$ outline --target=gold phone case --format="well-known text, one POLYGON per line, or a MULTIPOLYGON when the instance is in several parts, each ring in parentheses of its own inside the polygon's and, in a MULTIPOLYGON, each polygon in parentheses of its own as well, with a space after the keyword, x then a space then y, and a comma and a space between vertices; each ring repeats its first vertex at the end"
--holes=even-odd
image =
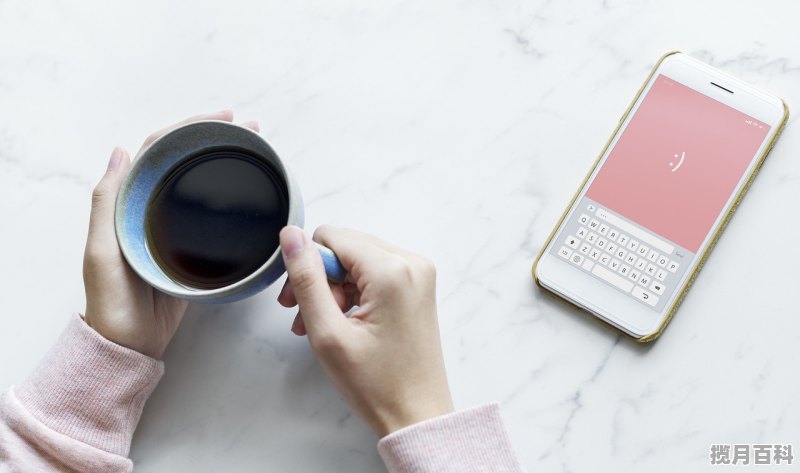
MULTIPOLYGON (((655 332, 639 338, 634 337, 602 319, 592 314, 593 318, 607 326, 611 327, 638 342, 643 343, 651 342, 660 336, 674 315, 705 262, 754 179, 784 128, 788 120, 789 112, 787 104, 782 98, 784 114, 772 139, 759 157, 757 162, 748 176, 746 181, 736 195, 733 203, 719 225, 714 231, 709 244, 704 251, 700 254, 698 264, 680 289, 679 295, 668 309, 667 314, 662 323, 655 332)), ((536 268, 544 252, 549 245, 582 191, 586 186, 588 182, 614 138, 619 132, 623 124, 661 64, 666 58, 681 51, 672 51, 661 56, 634 97, 597 158, 586 175, 545 242, 538 253, 532 267, 532 276, 537 286, 564 301, 576 306, 582 310, 585 310, 571 301, 550 291, 541 284, 536 275, 536 268)))

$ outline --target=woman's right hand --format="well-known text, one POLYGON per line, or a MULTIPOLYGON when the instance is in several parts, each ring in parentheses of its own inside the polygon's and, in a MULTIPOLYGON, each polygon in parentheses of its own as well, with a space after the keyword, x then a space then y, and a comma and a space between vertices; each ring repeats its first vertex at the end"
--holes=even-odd
POLYGON ((332 249, 349 273, 343 285, 329 285, 316 245, 298 227, 285 227, 279 236, 289 278, 277 300, 286 307, 300 306, 291 331, 299 335, 307 334, 312 348, 326 373, 348 404, 366 421, 379 437, 415 423, 452 412, 453 407, 443 361, 438 326, 435 293, 435 268, 430 261, 369 235, 356 231, 324 226, 315 231, 314 240, 332 249), (358 306, 347 318, 344 313, 354 306, 358 306))

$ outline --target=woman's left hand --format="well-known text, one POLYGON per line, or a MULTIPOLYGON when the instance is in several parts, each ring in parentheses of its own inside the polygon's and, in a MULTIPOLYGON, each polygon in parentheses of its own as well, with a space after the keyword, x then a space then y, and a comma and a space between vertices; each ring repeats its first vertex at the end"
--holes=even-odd
MULTIPOLYGON (((187 302, 155 290, 133 272, 123 257, 116 239, 114 217, 117 194, 131 166, 131 161, 127 151, 116 147, 111 156, 106 172, 93 191, 89 230, 84 257, 83 271, 86 299, 85 322, 106 339, 154 358, 160 359, 178 327, 187 307, 187 302)), ((234 114, 229 110, 196 116, 151 134, 145 141, 137 156, 155 140, 178 126, 201 120, 219 120, 231 122, 234 114)), ((243 125, 258 131, 258 124, 251 122, 243 125)))

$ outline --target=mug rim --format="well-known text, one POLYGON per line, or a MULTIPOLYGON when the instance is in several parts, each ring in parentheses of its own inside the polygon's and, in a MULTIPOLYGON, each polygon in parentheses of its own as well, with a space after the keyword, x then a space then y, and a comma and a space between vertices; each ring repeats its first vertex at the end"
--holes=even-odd
MULTIPOLYGON (((286 225, 294 224, 302 227, 303 221, 302 203, 298 186, 292 177, 287 166, 264 137, 254 130, 231 122, 219 120, 201 120, 180 126, 159 137, 140 153, 132 164, 120 188, 115 205, 115 233, 119 247, 126 261, 133 271, 147 283, 158 290, 173 296, 188 300, 213 302, 238 299, 237 295, 243 293, 260 282, 264 282, 262 278, 270 269, 280 267, 283 273, 283 262, 280 244, 264 263, 248 275, 230 284, 212 289, 196 288, 177 281, 166 273, 154 256, 145 236, 144 243, 147 256, 165 279, 170 282, 170 287, 165 287, 163 281, 155 279, 146 271, 141 268, 138 256, 134 255, 127 238, 126 218, 126 205, 130 199, 130 193, 136 180, 163 144, 188 128, 217 127, 221 129, 234 129, 252 134, 269 152, 274 161, 264 156, 262 151, 242 147, 260 159, 275 167, 286 186, 288 213, 286 225)), ((156 187, 178 166, 192 156, 193 150, 189 149, 184 155, 174 160, 156 180, 156 187)), ((143 206, 148 206, 153 195, 152 191, 143 206)), ((266 281, 265 286, 270 284, 274 281, 266 281)), ((145 233, 143 224, 140 232, 145 233)))

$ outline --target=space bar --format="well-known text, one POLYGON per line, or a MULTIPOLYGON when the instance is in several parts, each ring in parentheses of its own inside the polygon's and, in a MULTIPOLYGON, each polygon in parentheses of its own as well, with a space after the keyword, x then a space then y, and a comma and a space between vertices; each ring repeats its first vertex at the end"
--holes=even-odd
POLYGON ((631 282, 620 276, 612 272, 597 264, 596 263, 591 273, 597 276, 622 290, 627 293, 632 289, 633 285, 631 282))

